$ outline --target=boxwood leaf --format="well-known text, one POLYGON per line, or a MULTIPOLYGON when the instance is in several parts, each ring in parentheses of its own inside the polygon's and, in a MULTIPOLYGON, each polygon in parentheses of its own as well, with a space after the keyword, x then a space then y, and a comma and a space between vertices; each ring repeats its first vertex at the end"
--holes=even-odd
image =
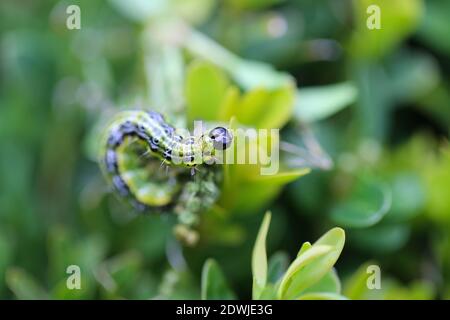
POLYGON ((203 267, 202 273, 201 290, 201 298, 204 300, 230 300, 236 298, 234 294, 229 287, 224 276, 222 271, 216 261, 212 259, 208 259, 205 263, 203 267))
POLYGON ((295 106, 294 109, 294 116, 297 120, 308 123, 321 120, 329 117, 355 102, 357 95, 357 89, 355 85, 349 82, 317 87, 312 87, 300 88, 297 93, 295 106))
POLYGON ((317 293, 307 293, 299 297, 298 300, 348 300, 348 298, 342 295, 336 293, 326 292, 319 292, 317 293))
POLYGON ((339 228, 334 228, 329 231, 317 241, 308 249, 301 252, 288 269, 281 282, 278 292, 279 299, 293 299, 298 297, 300 293, 317 282, 329 272, 337 260, 343 248, 345 240, 345 231, 339 228))
POLYGON ((267 234, 270 223, 271 217, 271 213, 266 211, 263 221, 259 230, 253 250, 252 257, 252 266, 253 284, 253 288, 252 293, 253 299, 258 299, 267 282, 267 267, 266 240, 267 234))
POLYGON ((387 214, 391 207, 392 199, 391 189, 384 185, 371 180, 359 180, 354 187, 347 199, 339 203, 332 208, 330 216, 332 220, 342 226, 357 228, 363 228, 375 225, 387 214))
POLYGON ((225 74, 217 67, 209 63, 201 61, 195 61, 188 68, 186 77, 185 92, 187 103, 187 109, 188 123, 191 124, 195 120, 213 121, 218 120, 220 107, 228 94, 229 82, 225 74))

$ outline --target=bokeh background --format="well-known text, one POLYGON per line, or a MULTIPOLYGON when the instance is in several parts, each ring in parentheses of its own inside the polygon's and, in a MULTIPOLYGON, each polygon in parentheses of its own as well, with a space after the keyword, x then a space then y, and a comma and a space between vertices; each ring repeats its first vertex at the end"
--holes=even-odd
POLYGON ((269 208, 273 214, 268 239, 268 255, 281 251, 292 260, 303 241, 313 241, 334 225, 346 230, 346 244, 336 267, 345 296, 357 299, 435 299, 450 298, 450 147, 448 142, 450 122, 450 19, 450 1, 434 0, 274 0, 30 1, 2 0, 0 10, 0 298, 7 299, 200 298, 201 269, 207 257, 217 260, 237 298, 251 298, 251 252, 264 212, 269 208), (283 127, 281 138, 303 146, 298 127, 305 125, 335 165, 329 170, 315 169, 304 177, 282 181, 266 193, 256 194, 253 188, 237 189, 247 201, 239 201, 219 214, 205 215, 198 245, 184 248, 173 238, 171 216, 136 216, 110 193, 95 161, 92 141, 98 139, 95 128, 101 117, 127 105, 149 106, 169 104, 175 109, 166 112, 183 114, 186 100, 191 109, 194 104, 208 118, 224 80, 244 93, 264 78, 270 85, 287 77, 297 85, 287 93, 262 93, 262 104, 269 100, 282 115, 269 125, 283 127), (383 290, 371 290, 353 285, 364 275, 367 262, 381 266, 383 290), (66 290, 66 268, 73 263, 82 269, 82 290, 66 290), (367 6, 374 3, 380 5, 382 30, 373 31, 366 28, 367 6), (66 29, 66 7, 76 3, 81 9, 81 30, 66 29), (249 61, 258 61, 272 67, 259 74, 249 61), (183 37, 185 28, 194 28, 196 36, 183 37), (177 65, 172 73, 156 68, 177 65), (185 91, 178 84, 191 76, 185 91), (199 98, 198 89, 213 100, 199 98), (202 58, 216 65, 202 64, 202 58))

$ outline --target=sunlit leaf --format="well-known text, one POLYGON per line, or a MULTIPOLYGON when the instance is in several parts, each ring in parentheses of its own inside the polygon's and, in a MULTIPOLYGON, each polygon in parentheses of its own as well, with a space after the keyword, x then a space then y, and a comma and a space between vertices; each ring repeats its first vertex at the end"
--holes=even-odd
POLYGON ((309 293, 303 294, 297 299, 300 300, 348 300, 348 298, 342 295, 336 293, 324 292, 320 292, 316 293, 309 293))
POLYGON ((265 215, 259 231, 257 236, 252 255, 252 264, 253 286, 253 299, 258 299, 267 282, 267 269, 268 267, 267 262, 266 243, 267 233, 269 228, 271 217, 271 213, 267 212, 265 215))
POLYGON ((194 120, 214 121, 218 119, 221 106, 227 94, 229 83, 226 77, 220 69, 208 63, 199 61, 190 65, 187 72, 185 90, 186 94, 188 123, 192 124, 194 120))
POLYGON ((265 88, 259 88, 249 91, 243 98, 235 113, 237 120, 243 124, 246 125, 257 128, 282 128, 289 118, 290 118, 293 107, 294 99, 294 87, 290 85, 275 89, 269 90, 265 88))
POLYGON ((341 292, 341 285, 340 280, 335 269, 333 268, 323 277, 316 283, 308 288, 304 291, 303 291, 302 295, 312 293, 329 293, 340 294, 341 292))
POLYGON ((317 282, 329 272, 337 260, 343 248, 345 240, 345 234, 343 230, 339 228, 334 228, 326 233, 309 248, 299 255, 290 266, 283 278, 278 291, 278 297, 282 299, 293 299, 299 296, 305 290, 317 282))

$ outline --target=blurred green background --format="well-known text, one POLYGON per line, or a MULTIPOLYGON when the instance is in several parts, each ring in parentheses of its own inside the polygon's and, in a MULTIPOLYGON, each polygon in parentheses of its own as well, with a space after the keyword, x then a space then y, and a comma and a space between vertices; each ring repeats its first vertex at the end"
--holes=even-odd
POLYGON ((345 296, 357 299, 450 299, 450 75, 450 2, 438 0, 275 0, 30 1, 2 0, 0 10, 0 298, 5 299, 99 299, 200 298, 201 269, 207 257, 217 260, 237 298, 251 298, 251 252, 264 211, 272 210, 272 222, 267 241, 269 255, 282 250, 293 259, 303 241, 314 241, 331 227, 340 226, 347 232, 346 244, 336 266, 345 296), (303 147, 304 133, 298 133, 304 126, 335 163, 331 170, 315 169, 304 177, 299 171, 276 181, 248 183, 244 171, 235 173, 235 188, 224 188, 220 210, 203 215, 198 245, 184 248, 172 237, 173 216, 136 216, 109 191, 95 160, 92 141, 98 139, 96 127, 102 118, 125 106, 158 107, 164 113, 208 120, 227 120, 227 115, 218 116, 213 110, 231 110, 241 123, 264 128, 282 128, 281 139, 303 147), (382 272, 382 290, 371 290, 355 285, 364 274, 366 262, 379 265, 382 272), (66 290, 66 266, 79 264, 82 274, 82 290, 66 290), (366 8, 375 2, 381 9, 381 30, 368 30, 366 8), (66 8, 73 3, 81 8, 81 30, 68 30, 66 8), (246 108, 271 113, 271 118, 256 120, 238 112, 246 108))

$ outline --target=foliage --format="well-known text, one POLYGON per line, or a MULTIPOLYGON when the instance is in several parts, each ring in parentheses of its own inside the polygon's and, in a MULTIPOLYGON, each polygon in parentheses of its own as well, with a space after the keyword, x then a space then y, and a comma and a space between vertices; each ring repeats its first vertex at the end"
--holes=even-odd
MULTIPOLYGON (((450 299, 450 153, 449 18, 449 2, 436 0, 325 0, 230 0, 74 1, 81 9, 81 30, 67 30, 67 1, 5 1, 0 1, 0 279, 0 299, 199 299, 238 298, 275 299, 450 299), (261 176, 261 165, 224 165, 220 199, 208 212, 202 213, 198 229, 199 243, 194 247, 182 246, 173 235, 176 219, 173 215, 138 216, 109 191, 96 165, 99 129, 118 109, 149 108, 162 112, 173 126, 190 127, 197 118, 235 128, 281 129, 279 136, 270 136, 282 150, 277 175, 261 176), (366 27, 368 3, 381 6, 382 30, 370 30, 366 27), (66 285, 68 265, 79 265, 82 273, 81 290, 69 290, 66 285), (380 265, 382 275, 381 290, 367 289, 368 265, 380 265), (320 239, 310 245, 307 239, 320 239)), ((257 138, 249 140, 253 146, 261 145, 257 138)), ((191 236, 188 229, 176 229, 191 236)))
MULTIPOLYGON (((269 211, 265 216, 260 229, 253 249, 252 262, 253 284, 253 299, 292 299, 309 300, 313 299, 326 300, 347 299, 340 294, 340 281, 333 267, 341 252, 345 241, 345 232, 339 228, 335 228, 329 231, 312 245, 308 242, 304 243, 294 261, 287 267, 286 255, 276 254, 267 263, 267 257, 265 244, 271 217, 269 211)), ((202 298, 226 299, 231 296, 228 288, 224 283, 223 275, 214 261, 208 260, 205 264, 202 275, 202 288, 216 288, 215 294, 203 294, 202 298)))

